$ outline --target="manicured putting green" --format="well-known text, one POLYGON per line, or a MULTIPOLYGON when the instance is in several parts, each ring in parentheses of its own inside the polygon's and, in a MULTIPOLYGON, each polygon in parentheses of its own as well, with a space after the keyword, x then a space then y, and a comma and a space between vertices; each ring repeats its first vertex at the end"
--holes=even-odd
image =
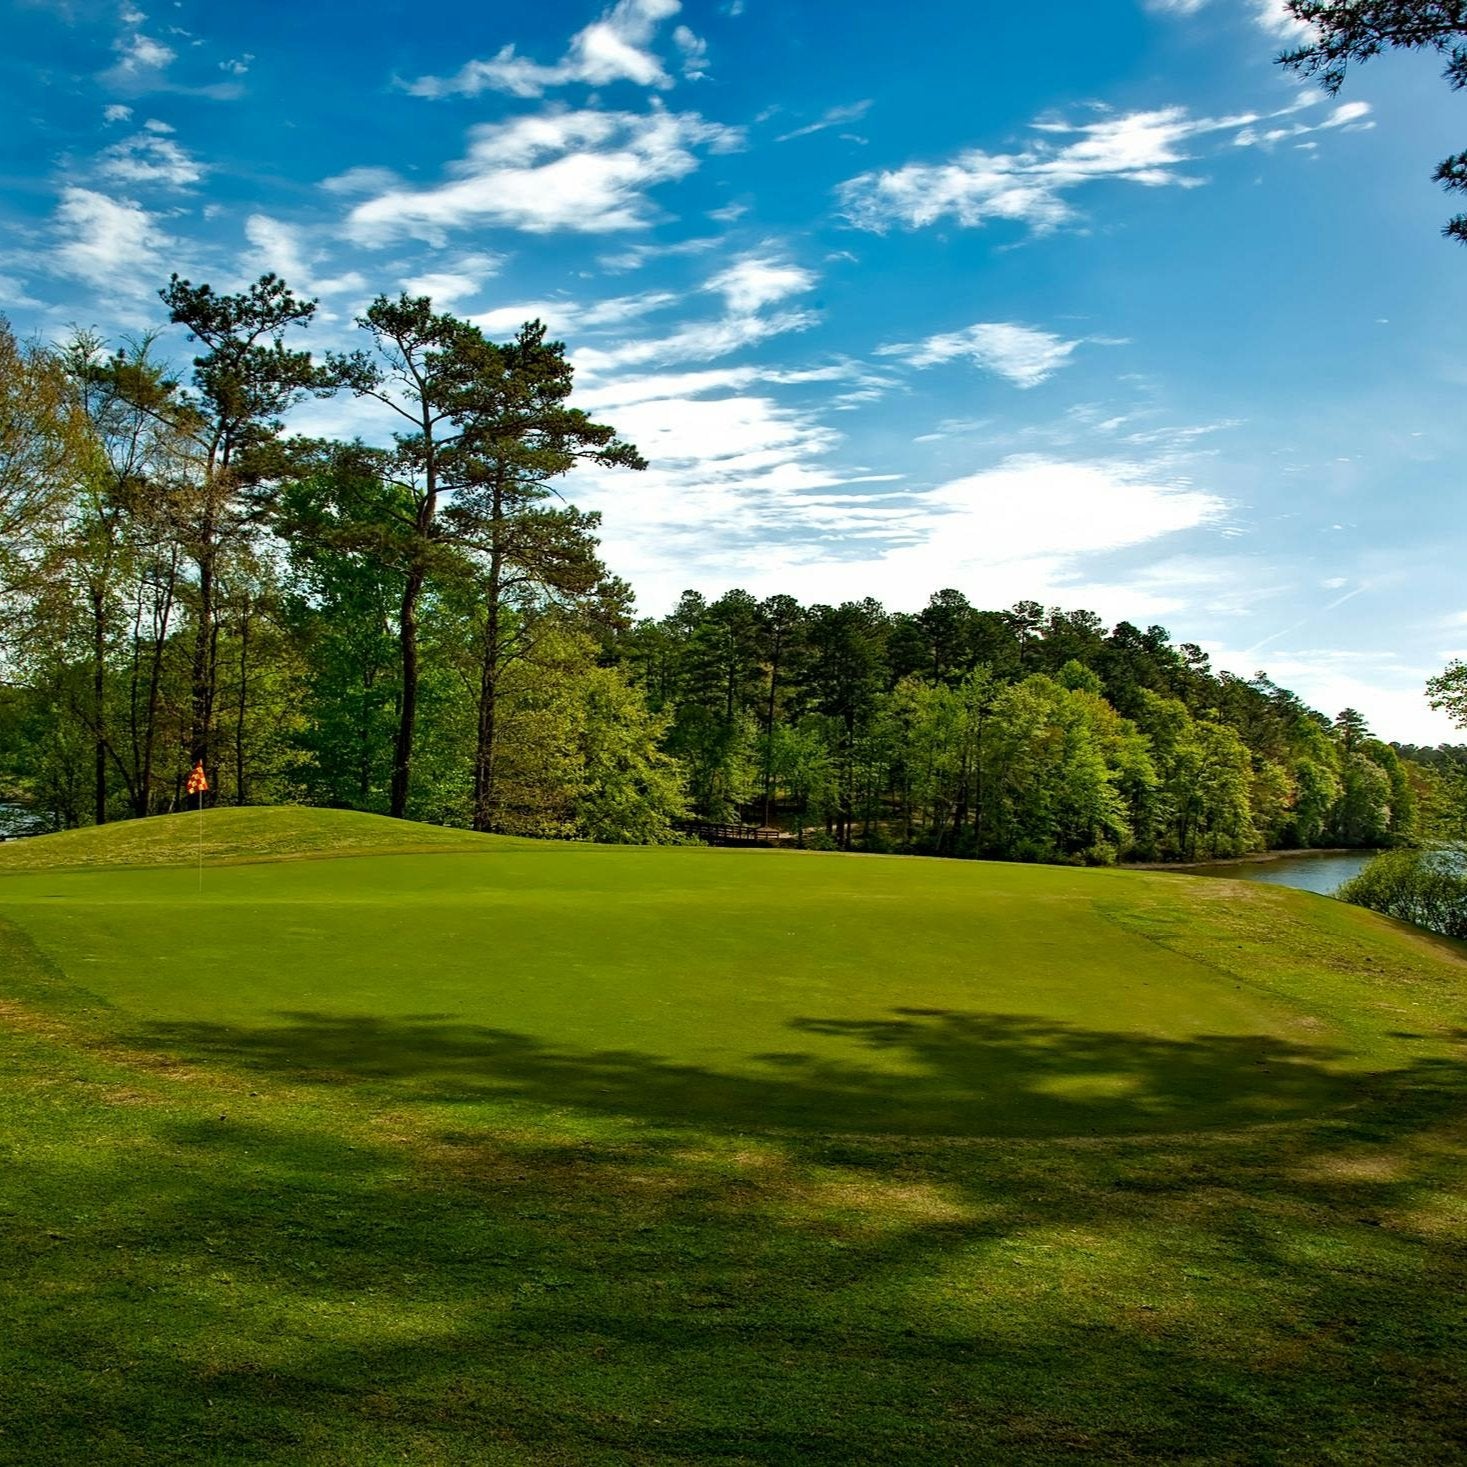
MULTIPOLYGON (((961 1136, 1096 1135, 1213 1127, 1319 1111, 1348 1098, 1351 1072, 1413 1057, 1392 1004, 1371 1024, 1376 995, 1357 970, 1363 934, 1380 943, 1382 926, 1320 899, 1172 876, 794 853, 580 846, 474 837, 329 812, 216 811, 204 815, 205 869, 141 864, 0 873, 0 908, 68 983, 111 1006, 110 1025, 137 1045, 301 1076, 322 1075, 430 1099, 586 1104, 654 1122, 961 1136), (1293 934, 1260 969, 1225 932, 1240 912, 1268 924, 1270 907, 1293 934), (352 859, 246 861, 252 827, 267 855, 347 853, 352 859), (1156 929, 1156 913, 1197 923, 1190 939, 1156 929)), ((107 858, 106 839, 186 860, 200 825, 188 815, 98 834, 88 853, 107 858)))

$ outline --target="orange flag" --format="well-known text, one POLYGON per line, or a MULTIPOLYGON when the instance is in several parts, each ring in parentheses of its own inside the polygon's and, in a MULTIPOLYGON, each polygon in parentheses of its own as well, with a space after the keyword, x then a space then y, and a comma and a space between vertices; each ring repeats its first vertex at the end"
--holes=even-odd
POLYGON ((209 788, 202 761, 198 761, 195 765, 186 782, 185 790, 188 795, 199 794, 207 792, 209 788))

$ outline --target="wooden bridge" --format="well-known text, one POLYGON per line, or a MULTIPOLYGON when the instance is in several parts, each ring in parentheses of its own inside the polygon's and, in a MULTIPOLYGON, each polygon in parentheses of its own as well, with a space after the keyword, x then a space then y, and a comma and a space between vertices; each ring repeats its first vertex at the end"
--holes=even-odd
POLYGON ((732 823, 724 824, 690 821, 681 823, 679 828, 685 833, 711 845, 726 846, 755 846, 764 847, 797 846, 803 843, 796 833, 773 827, 732 823))

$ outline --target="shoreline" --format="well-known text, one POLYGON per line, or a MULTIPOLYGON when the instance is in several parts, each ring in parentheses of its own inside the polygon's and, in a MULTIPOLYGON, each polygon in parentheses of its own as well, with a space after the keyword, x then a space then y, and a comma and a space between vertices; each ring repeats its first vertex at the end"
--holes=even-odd
POLYGON ((1165 871, 1182 871, 1204 867, 1257 864, 1285 858, 1300 857, 1353 855, 1375 855, 1380 852, 1375 848, 1353 847, 1281 849, 1246 854, 1241 856, 1177 862, 1118 862, 1118 869, 1165 871))

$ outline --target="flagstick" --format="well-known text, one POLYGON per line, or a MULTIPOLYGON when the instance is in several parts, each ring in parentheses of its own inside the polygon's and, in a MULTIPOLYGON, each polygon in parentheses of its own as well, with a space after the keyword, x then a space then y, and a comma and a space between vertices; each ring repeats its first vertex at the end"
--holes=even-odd
POLYGON ((199 815, 198 828, 198 888, 200 895, 202 891, 203 847, 203 834, 202 805, 203 789, 198 792, 198 811, 199 815))

